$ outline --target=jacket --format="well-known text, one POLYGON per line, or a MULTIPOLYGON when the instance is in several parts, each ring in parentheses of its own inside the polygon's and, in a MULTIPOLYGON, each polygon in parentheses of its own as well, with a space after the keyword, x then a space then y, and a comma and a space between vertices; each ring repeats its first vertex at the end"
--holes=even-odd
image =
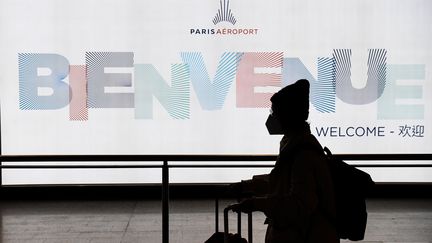
POLYGON ((314 136, 307 130, 296 135, 289 139, 285 136, 281 142, 280 153, 275 165, 270 174, 254 176, 252 180, 244 182, 246 188, 253 192, 258 196, 263 196, 256 199, 256 210, 264 212, 267 217, 266 221, 268 225, 265 243, 275 243, 279 242, 290 243, 314 242, 327 243, 340 242, 335 227, 332 223, 332 218, 335 218, 336 213, 333 186, 330 172, 323 154, 321 146, 314 136))

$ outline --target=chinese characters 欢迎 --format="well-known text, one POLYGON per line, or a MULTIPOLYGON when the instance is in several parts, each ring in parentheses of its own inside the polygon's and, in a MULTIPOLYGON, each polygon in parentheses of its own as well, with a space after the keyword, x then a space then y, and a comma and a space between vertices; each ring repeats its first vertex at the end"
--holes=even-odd
POLYGON ((424 125, 413 125, 411 126, 405 125, 401 126, 399 126, 399 134, 397 135, 404 137, 424 137, 424 125))

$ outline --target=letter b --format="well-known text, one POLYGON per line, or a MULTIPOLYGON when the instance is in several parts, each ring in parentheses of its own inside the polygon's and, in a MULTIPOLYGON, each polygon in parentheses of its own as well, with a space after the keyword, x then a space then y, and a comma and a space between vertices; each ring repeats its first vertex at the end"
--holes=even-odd
POLYGON ((19 94, 20 110, 42 110, 59 109, 64 107, 69 104, 69 97, 70 89, 68 84, 62 81, 67 77, 69 72, 69 61, 64 57, 57 54, 40 54, 18 53, 19 65, 19 94), (50 92, 43 94, 42 89, 49 90, 50 92), (44 70, 50 70, 46 73, 41 72, 44 70))

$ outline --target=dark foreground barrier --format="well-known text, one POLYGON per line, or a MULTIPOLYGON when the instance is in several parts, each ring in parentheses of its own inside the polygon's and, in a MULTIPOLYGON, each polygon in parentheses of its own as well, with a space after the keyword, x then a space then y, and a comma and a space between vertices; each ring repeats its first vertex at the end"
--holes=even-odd
MULTIPOLYGON (((1 155, 1 166, 0 181, 2 183, 2 174, 4 169, 109 169, 160 168, 162 172, 161 190, 162 198, 162 243, 169 243, 169 199, 170 195, 169 168, 259 168, 272 167, 272 165, 265 165, 258 163, 264 161, 276 161, 276 155, 27 155, 23 156, 5 155, 1 155), (203 161, 245 162, 238 164, 214 164, 210 165, 202 164, 203 161), (161 165, 149 164, 131 165, 125 163, 134 161, 147 162, 162 161, 161 165), (83 165, 75 165, 71 164, 65 165, 56 165, 55 162, 72 162, 70 161, 89 162, 89 164, 83 165), (119 162, 118 164, 110 165, 91 164, 91 162, 114 162, 119 162), (49 164, 41 165, 29 165, 28 162, 44 162, 49 164), (189 162, 186 164, 177 164, 174 162, 189 162), (4 164, 4 162, 15 162, 11 163, 4 164)), ((334 155, 348 161, 423 161, 432 160, 432 154, 373 154, 351 155, 346 154, 344 155, 334 155)), ((360 164, 350 163, 357 167, 370 168, 423 168, 432 167, 432 164, 416 164, 412 163, 400 164, 391 164, 387 163, 377 164, 360 164)))

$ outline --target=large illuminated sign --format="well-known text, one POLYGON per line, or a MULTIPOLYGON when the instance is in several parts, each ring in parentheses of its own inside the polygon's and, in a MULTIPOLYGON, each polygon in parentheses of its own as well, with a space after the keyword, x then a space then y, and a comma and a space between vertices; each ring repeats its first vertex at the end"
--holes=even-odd
POLYGON ((391 153, 416 154, 432 153, 432 33, 429 25, 432 21, 432 2, 428 0, 411 1, 399 0, 367 1, 235 0, 188 1, 78 0, 58 4, 56 0, 22 1, 2 0, 0 4, 0 76, 2 153, 11 155, 46 154, 277 154, 280 136, 269 136, 264 125, 270 105, 269 97, 283 87, 304 77, 311 82, 309 122, 312 132, 320 142, 337 154, 391 153))

